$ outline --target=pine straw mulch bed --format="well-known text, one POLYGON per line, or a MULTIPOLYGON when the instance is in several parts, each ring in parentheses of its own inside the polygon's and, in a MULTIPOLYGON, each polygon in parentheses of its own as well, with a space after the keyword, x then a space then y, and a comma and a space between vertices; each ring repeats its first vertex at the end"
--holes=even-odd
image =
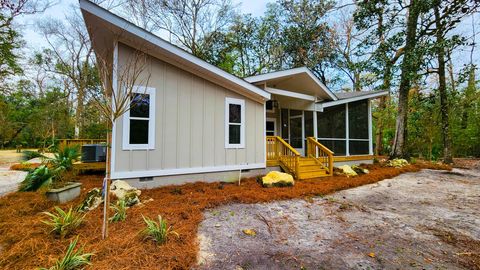
MULTIPOLYGON (((109 236, 107 240, 101 240, 102 214, 100 207, 88 213, 83 224, 77 231, 80 245, 85 245, 84 252, 95 252, 90 269, 188 269, 195 265, 198 251, 197 228, 203 217, 202 210, 230 203, 257 203, 322 195, 391 178, 406 172, 415 172, 425 168, 436 169, 450 169, 448 166, 428 163, 419 163, 401 168, 389 168, 376 165, 368 165, 371 174, 351 178, 339 176, 297 181, 294 187, 276 188, 263 188, 253 179, 242 180, 241 186, 235 183, 224 184, 220 183, 195 183, 178 186, 170 186, 149 190, 142 190, 141 201, 154 200, 127 210, 127 220, 119 223, 111 223, 109 227, 109 236), (179 238, 172 237, 165 245, 158 246, 151 242, 142 240, 138 233, 144 226, 142 215, 155 219, 160 213, 179 234, 179 238)), ((29 269, 52 266, 57 258, 62 257, 69 243, 75 236, 59 240, 49 233, 49 228, 40 221, 46 218, 42 211, 53 211, 54 203, 47 201, 43 194, 31 192, 15 193, 0 198, 0 269, 29 269)), ((64 209, 78 204, 89 189, 101 186, 102 175, 85 175, 78 178, 83 184, 82 194, 78 200, 60 206, 64 209)))

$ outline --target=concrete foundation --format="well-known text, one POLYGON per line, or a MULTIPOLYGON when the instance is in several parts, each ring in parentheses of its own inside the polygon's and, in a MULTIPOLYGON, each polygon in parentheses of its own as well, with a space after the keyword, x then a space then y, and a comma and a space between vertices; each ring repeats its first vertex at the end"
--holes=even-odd
POLYGON ((50 190, 46 192, 46 195, 49 200, 61 203, 64 203, 72 200, 76 198, 80 195, 81 189, 81 183, 68 183, 67 185, 61 188, 53 189, 50 190))

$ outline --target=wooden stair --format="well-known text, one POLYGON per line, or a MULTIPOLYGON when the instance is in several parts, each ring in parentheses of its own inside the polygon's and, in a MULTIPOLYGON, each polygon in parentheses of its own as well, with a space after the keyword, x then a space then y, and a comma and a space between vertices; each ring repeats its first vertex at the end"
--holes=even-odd
POLYGON ((314 158, 304 157, 300 157, 299 162, 299 168, 297 174, 297 178, 301 180, 306 179, 322 177, 328 176, 328 170, 325 168, 320 164, 314 158))

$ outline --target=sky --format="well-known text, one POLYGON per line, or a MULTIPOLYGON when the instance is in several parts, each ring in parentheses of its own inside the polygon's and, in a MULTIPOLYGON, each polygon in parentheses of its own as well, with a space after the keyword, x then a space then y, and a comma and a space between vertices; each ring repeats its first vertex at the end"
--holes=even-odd
MULTIPOLYGON (((48 46, 42 36, 37 32, 35 27, 36 23, 39 19, 47 17, 62 18, 67 11, 71 9, 72 5, 78 6, 78 0, 57 0, 55 5, 47 9, 43 14, 31 15, 20 18, 19 23, 22 24, 22 34, 29 48, 35 50, 39 50, 43 47, 47 47, 48 46)), ((247 0, 243 1, 239 0, 232 0, 237 5, 241 13, 249 13, 255 16, 261 16, 266 9, 266 4, 275 0, 247 0)))

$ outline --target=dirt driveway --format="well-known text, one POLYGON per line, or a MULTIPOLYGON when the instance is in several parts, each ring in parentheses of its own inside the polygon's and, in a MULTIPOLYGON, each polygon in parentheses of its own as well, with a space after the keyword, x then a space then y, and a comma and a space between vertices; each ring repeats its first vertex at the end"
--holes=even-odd
POLYGON ((474 169, 455 169, 451 172, 426 170, 415 173, 408 173, 374 184, 343 191, 321 198, 310 198, 261 204, 235 204, 214 209, 205 213, 205 219, 201 224, 198 232, 200 244, 199 269, 480 269, 480 168, 474 169), (243 228, 256 230, 256 236, 250 236, 243 233, 243 228))

